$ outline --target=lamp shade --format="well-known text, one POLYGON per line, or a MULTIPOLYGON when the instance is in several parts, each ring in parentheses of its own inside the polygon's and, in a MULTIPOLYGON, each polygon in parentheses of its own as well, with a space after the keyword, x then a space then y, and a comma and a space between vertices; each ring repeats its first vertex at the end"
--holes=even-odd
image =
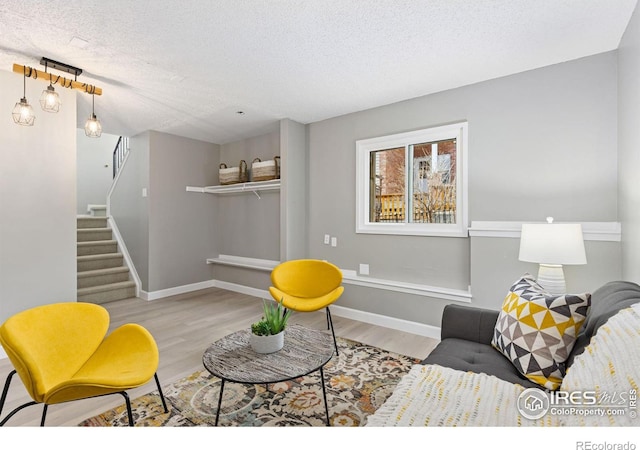
POLYGON ((102 132, 102 128, 100 122, 97 118, 95 114, 92 114, 89 118, 85 124, 85 132, 86 136, 91 137, 100 137, 102 132))
POLYGON ((566 265, 578 265, 587 264, 581 224, 567 224, 545 223, 543 224, 523 224, 521 232, 519 260, 543 264, 566 265))
POLYGON ((14 108, 12 114, 13 119, 16 124, 27 126, 34 126, 35 116, 33 109, 24 96, 20 101, 16 103, 14 108))
POLYGON ((39 101, 43 110, 47 112, 58 113, 61 103, 58 93, 55 90, 51 84, 47 89, 43 91, 39 101))

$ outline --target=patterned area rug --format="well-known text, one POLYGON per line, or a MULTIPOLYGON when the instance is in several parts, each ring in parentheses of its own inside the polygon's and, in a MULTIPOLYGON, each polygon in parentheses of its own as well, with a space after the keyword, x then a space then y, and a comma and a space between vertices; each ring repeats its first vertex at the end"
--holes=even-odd
MULTIPOLYGON (((369 416, 384 403, 400 380, 418 360, 346 339, 338 338, 339 356, 335 356, 324 368, 325 381, 331 426, 363 426, 369 416)), ((319 371, 298 379, 269 385, 267 390, 264 385, 246 385, 229 382, 225 384, 219 426, 327 426, 319 371)), ((203 369, 168 386, 163 386, 163 391, 169 407, 169 413, 164 413, 157 391, 133 400, 132 405, 136 426, 158 427, 163 426, 214 426, 220 383, 220 379, 203 369)), ((84 421, 79 426, 128 426, 125 404, 84 421)))

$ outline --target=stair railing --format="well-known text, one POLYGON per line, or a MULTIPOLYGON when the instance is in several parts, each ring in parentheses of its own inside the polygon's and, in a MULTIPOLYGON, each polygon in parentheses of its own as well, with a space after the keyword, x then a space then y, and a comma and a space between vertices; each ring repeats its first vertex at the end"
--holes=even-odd
POLYGON ((124 136, 120 136, 113 152, 113 165, 112 163, 113 171, 113 178, 115 178, 119 170, 121 165, 129 151, 129 138, 124 136))

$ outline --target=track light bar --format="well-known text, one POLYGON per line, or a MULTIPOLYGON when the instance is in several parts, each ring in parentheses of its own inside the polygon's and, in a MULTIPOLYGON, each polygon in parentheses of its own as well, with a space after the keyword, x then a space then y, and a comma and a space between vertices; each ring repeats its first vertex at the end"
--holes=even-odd
MULTIPOLYGON (((17 64, 13 64, 13 72, 21 74, 25 74, 29 78, 40 79, 54 85, 58 85, 67 88, 80 90, 90 94, 101 95, 103 89, 86 83, 82 83, 46 72, 41 71, 30 67, 17 64)), ((67 67, 82 72, 82 70, 65 65, 67 67)), ((67 69, 66 72, 76 74, 76 72, 70 72, 67 69)))

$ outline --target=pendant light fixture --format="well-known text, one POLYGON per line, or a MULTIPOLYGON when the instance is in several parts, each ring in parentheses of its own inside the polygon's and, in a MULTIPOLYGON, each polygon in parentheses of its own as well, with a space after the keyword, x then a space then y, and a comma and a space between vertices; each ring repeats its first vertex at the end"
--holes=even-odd
MULTIPOLYGON (((13 72, 23 74, 23 96, 13 109, 12 116, 15 123, 27 126, 33 126, 35 119, 33 109, 26 99, 26 81, 27 77, 49 82, 49 86, 41 93, 40 103, 43 110, 49 112, 58 112, 61 105, 60 97, 54 88, 54 84, 64 88, 80 90, 92 95, 92 102, 95 95, 102 95, 102 89, 91 84, 79 82, 76 78, 83 73, 82 69, 57 61, 42 57, 40 63, 46 67, 44 72, 34 68, 13 63, 13 72), (71 74, 73 79, 60 76, 55 76, 48 72, 50 68, 71 74)), ((101 137, 102 127, 94 112, 92 103, 92 113, 86 123, 85 128, 86 135, 90 137, 101 137)))
POLYGON ((33 109, 26 99, 26 72, 27 68, 25 67, 23 71, 23 96, 20 101, 16 103, 12 113, 13 120, 17 124, 25 126, 34 126, 35 116, 33 109))
POLYGON ((100 137, 102 132, 102 128, 100 122, 97 118, 94 111, 94 103, 95 95, 96 94, 92 93, 92 112, 84 127, 86 136, 91 137, 100 137))
MULTIPOLYGON (((43 110, 47 112, 58 113, 61 103, 58 93, 55 90, 53 86, 52 75, 48 74, 50 83, 48 87, 42 93, 39 101, 43 110)), ((48 65, 48 60, 45 60, 45 73, 47 73, 48 65)), ((58 82, 60 77, 58 76, 56 83, 58 82)))
POLYGON ((61 103, 58 93, 55 90, 51 83, 47 88, 48 89, 43 90, 42 94, 40 98, 40 103, 43 110, 47 112, 58 113, 61 103))

